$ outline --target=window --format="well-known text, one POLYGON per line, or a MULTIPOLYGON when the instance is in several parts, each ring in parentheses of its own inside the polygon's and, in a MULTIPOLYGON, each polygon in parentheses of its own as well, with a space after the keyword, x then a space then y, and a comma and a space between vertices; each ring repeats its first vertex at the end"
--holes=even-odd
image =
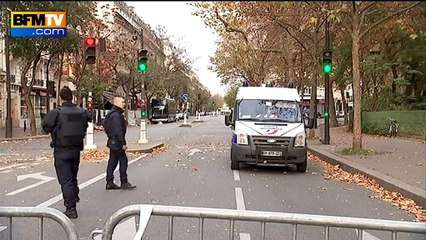
POLYGON ((297 102, 278 100, 255 100, 247 99, 237 103, 238 120, 257 121, 274 121, 294 123, 300 122, 302 121, 302 117, 299 104, 297 102))

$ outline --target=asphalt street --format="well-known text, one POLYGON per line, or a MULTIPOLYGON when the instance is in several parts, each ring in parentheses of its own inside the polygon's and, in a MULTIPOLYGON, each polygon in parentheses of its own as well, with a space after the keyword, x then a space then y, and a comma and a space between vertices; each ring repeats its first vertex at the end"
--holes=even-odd
MULTIPOLYGON (((106 191, 104 174, 107 162, 82 162, 79 173, 80 193, 81 200, 78 206, 79 218, 73 221, 81 239, 89 239, 90 232, 95 229, 102 229, 108 218, 119 209, 131 204, 151 204, 280 212, 313 214, 381 219, 412 221, 412 216, 390 204, 373 197, 374 193, 360 186, 348 183, 324 179, 322 166, 316 162, 309 161, 307 173, 298 173, 292 168, 257 167, 247 166, 237 171, 232 171, 230 167, 230 150, 231 130, 225 126, 223 116, 215 117, 208 116, 201 118, 206 122, 194 124, 191 128, 178 127, 183 122, 148 126, 148 140, 158 142, 164 142, 167 146, 167 152, 146 155, 138 159, 131 160, 128 172, 129 180, 138 186, 135 191, 106 191)), ((0 206, 45 206, 63 210, 63 203, 51 159, 26 161, 21 160, 17 164, 0 166, 0 206)), ((44 153, 53 151, 48 147, 49 139, 31 141, 2 143, 0 149, 15 157, 36 159, 44 153)), ((12 232, 14 239, 37 239, 36 234, 40 233, 40 219, 13 219, 12 232)), ((198 239, 198 219, 175 218, 174 239, 198 239)), ((226 221, 208 220, 205 222, 204 239, 227 239, 230 224, 226 221)), ((167 239, 167 231, 168 217, 152 217, 143 239, 167 239)), ((235 240, 260 239, 261 223, 236 222, 235 240)), ((269 224, 266 230, 266 239, 291 239, 292 225, 269 224)), ((44 226, 44 239, 50 240, 65 239, 65 235, 58 224, 46 219, 44 226)), ((298 231, 298 239, 323 239, 324 227, 299 226, 298 231)), ((129 239, 126 234, 135 234, 134 219, 130 218, 116 228, 116 239, 129 239)), ((330 239, 358 239, 355 229, 341 229, 331 228, 330 239)), ((10 227, 6 219, 0 219, 0 240, 8 239, 10 227)), ((369 231, 363 239, 390 239, 390 233, 369 231)), ((138 141, 139 128, 129 128, 128 141, 138 141)), ((106 139, 104 133, 95 133, 95 145, 104 146, 106 139)), ((425 236, 400 234, 398 239, 425 239, 425 236)))

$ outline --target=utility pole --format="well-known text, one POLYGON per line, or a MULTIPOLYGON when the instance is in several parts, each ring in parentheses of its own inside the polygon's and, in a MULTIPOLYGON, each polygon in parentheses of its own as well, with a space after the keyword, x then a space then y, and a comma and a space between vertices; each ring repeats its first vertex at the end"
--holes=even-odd
MULTIPOLYGON (((6 66, 6 83, 7 101, 6 106, 7 104, 6 111, 6 127, 5 138, 12 138, 12 117, 11 92, 11 86, 10 65, 10 47, 9 40, 10 36, 9 27, 6 27, 5 32, 5 44, 6 66)), ((7 16, 7 23, 10 24, 10 10, 7 8, 8 13, 6 14, 7 16)))
MULTIPOLYGON (((325 27, 325 50, 323 56, 323 68, 325 80, 325 103, 324 120, 325 118, 324 135, 323 144, 330 144, 330 128, 329 109, 330 93, 329 95, 330 89, 330 75, 332 66, 331 61, 332 54, 330 47, 330 37, 329 28, 328 13, 326 14, 325 27)), ((328 7, 327 10, 329 9, 328 7)))

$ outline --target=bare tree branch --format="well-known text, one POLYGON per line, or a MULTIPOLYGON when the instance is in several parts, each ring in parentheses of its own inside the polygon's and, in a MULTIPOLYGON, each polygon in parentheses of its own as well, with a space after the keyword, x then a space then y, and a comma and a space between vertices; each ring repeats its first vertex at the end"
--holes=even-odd
POLYGON ((391 18, 408 10, 409 10, 422 3, 423 2, 419 1, 412 4, 393 13, 377 21, 371 25, 365 30, 360 34, 360 38, 364 38, 362 37, 369 32, 372 29, 382 23, 391 18))
POLYGON ((220 20, 223 24, 227 32, 235 32, 240 33, 243 37, 246 43, 247 41, 248 43, 248 39, 245 32, 240 29, 235 28, 230 26, 220 15, 217 9, 215 9, 216 16, 218 20, 220 20))
POLYGON ((360 14, 362 14, 367 10, 373 6, 378 2, 374 1, 372 2, 364 8, 360 10, 360 14))

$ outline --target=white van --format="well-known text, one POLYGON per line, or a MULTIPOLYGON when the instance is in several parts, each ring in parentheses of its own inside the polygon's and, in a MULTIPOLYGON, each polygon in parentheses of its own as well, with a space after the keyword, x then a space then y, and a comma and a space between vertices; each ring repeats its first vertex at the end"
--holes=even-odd
MULTIPOLYGON (((305 172, 307 167, 307 152, 305 132, 305 125, 300 97, 296 89, 292 88, 258 87, 240 87, 237 94, 234 110, 229 114, 225 116, 225 126, 232 126, 231 169, 239 169, 239 164, 243 163, 259 165, 283 165, 296 164, 298 172, 305 172)), ((311 124, 307 127, 312 128, 311 124)))

